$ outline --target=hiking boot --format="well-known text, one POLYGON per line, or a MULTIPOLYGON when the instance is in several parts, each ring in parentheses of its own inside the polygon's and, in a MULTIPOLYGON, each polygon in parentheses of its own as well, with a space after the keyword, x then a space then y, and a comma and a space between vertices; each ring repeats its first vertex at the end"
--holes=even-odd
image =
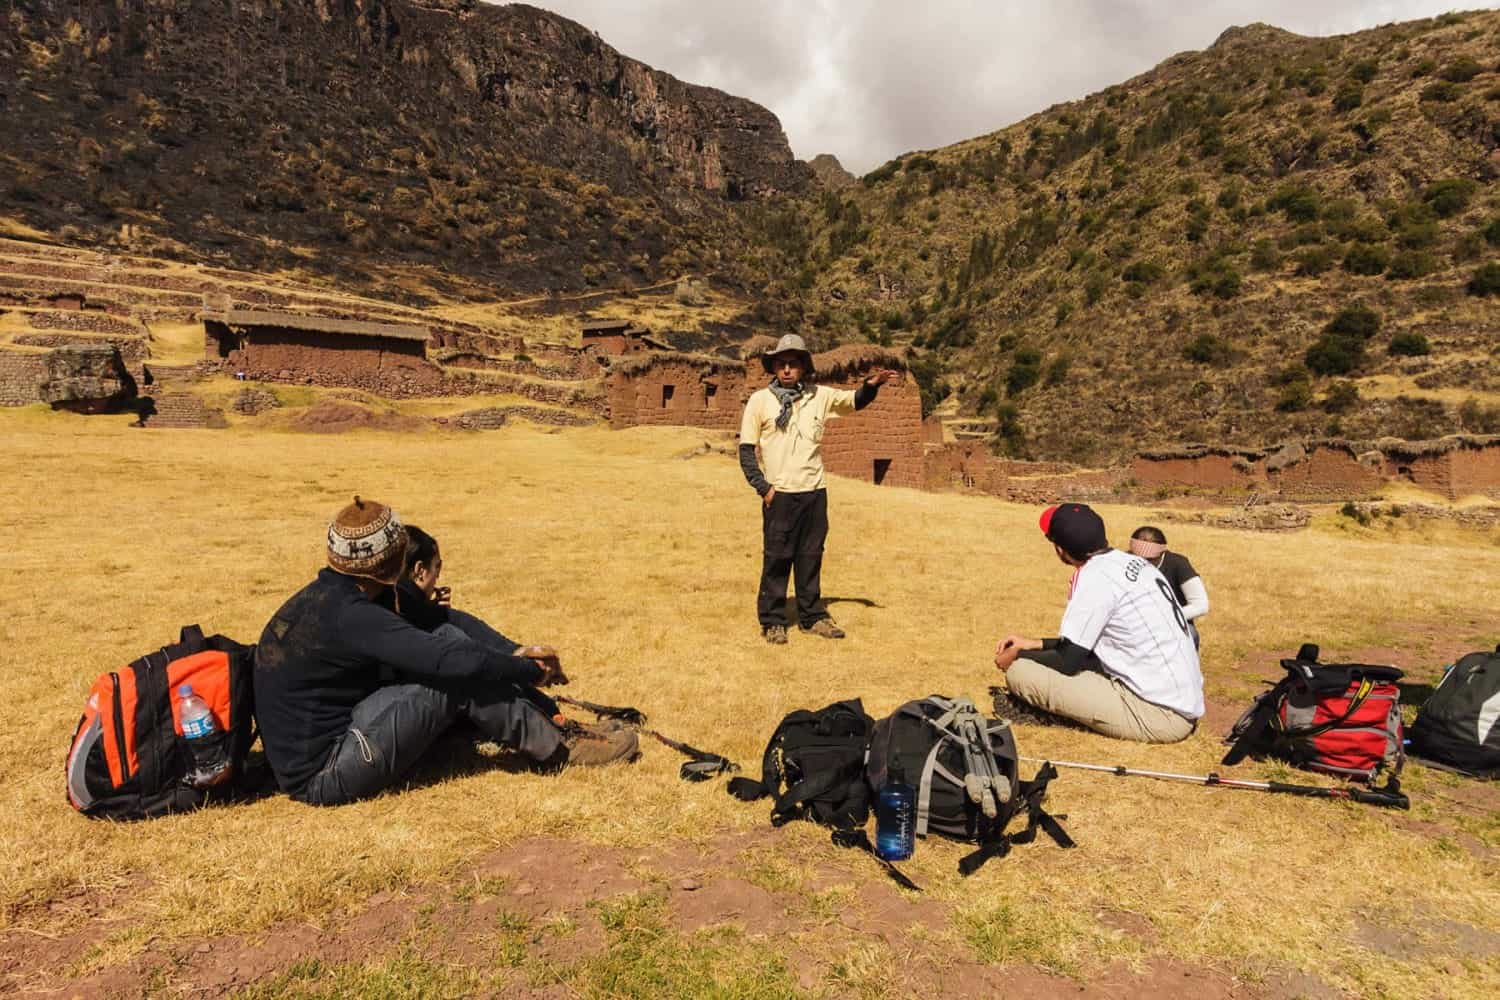
POLYGON ((779 645, 786 644, 788 640, 787 630, 785 626, 781 625, 771 625, 763 628, 762 633, 764 639, 768 644, 779 645))
POLYGON ((1036 707, 1012 694, 1006 689, 994 686, 991 690, 994 700, 995 716, 1015 724, 1076 728, 1081 729, 1085 728, 1072 720, 1056 715, 1036 707))
POLYGON ((620 762, 633 762, 639 755, 639 741, 636 733, 616 724, 612 725, 571 723, 565 730, 564 745, 559 754, 558 766, 602 766, 620 762))
POLYGON ((817 620, 812 626, 802 628, 803 632, 828 639, 840 639, 845 637, 846 633, 829 618, 817 620))

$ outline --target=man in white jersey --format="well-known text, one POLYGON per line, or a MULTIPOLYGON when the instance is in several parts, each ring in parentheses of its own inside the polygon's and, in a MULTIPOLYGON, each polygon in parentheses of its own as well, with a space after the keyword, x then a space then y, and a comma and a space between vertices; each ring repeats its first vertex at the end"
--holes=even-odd
POLYGON ((1181 608, 1167 579, 1145 558, 1109 548, 1102 518, 1084 504, 1063 504, 1048 508, 1041 516, 1040 526, 1062 562, 1076 568, 1058 639, 1039 639, 1010 635, 997 646, 995 664, 1005 674, 1010 695, 1034 707, 1116 738, 1155 743, 1175 743, 1188 737, 1204 712, 1203 683, 1198 657, 1181 608))

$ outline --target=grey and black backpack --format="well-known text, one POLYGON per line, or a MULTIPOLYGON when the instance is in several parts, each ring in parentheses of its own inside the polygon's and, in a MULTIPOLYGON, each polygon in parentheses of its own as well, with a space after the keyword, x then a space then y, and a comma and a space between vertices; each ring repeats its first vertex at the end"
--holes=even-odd
POLYGON ((1409 732, 1412 752, 1422 759, 1475 776, 1500 778, 1500 646, 1495 651, 1470 653, 1458 659, 1448 671, 1422 707, 1409 732))
POLYGON ((1031 843, 1040 828, 1063 848, 1075 845, 1056 819, 1042 808, 1048 784, 1058 773, 1050 763, 1043 765, 1032 779, 1021 781, 1018 753, 1012 729, 1005 720, 982 718, 971 700, 934 695, 902 705, 892 715, 874 724, 865 776, 875 792, 883 786, 894 763, 917 792, 916 835, 925 837, 929 833, 980 844, 980 849, 960 860, 960 873, 969 875, 992 857, 1005 856, 1012 844, 1031 843), (1005 827, 1020 812, 1026 814, 1026 828, 1008 835, 1005 827))

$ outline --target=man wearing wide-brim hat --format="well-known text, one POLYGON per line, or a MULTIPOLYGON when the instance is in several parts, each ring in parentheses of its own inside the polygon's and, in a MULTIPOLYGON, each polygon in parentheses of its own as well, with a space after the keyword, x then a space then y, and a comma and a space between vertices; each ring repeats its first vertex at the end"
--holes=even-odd
POLYGON ((844 632, 834 623, 822 603, 820 589, 821 562, 828 529, 826 477, 820 449, 827 420, 862 409, 875 399, 880 385, 901 377, 897 370, 883 369, 870 374, 856 391, 816 385, 813 358, 800 335, 787 334, 762 355, 762 363, 771 378, 768 385, 749 396, 742 420, 739 449, 740 463, 747 481, 762 498, 763 564, 756 611, 764 640, 775 645, 787 643, 786 601, 789 577, 795 576, 798 623, 802 631, 825 638, 843 638, 844 632))

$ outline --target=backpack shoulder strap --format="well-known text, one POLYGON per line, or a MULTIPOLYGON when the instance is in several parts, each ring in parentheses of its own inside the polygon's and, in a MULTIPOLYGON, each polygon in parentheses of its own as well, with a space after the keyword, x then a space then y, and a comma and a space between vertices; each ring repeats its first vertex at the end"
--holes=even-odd
POLYGON ((967 878, 992 858, 1006 856, 1013 844, 1026 844, 1035 840, 1038 829, 1047 833, 1059 847, 1066 849, 1075 847, 1076 843, 1058 821, 1064 817, 1055 817, 1042 807, 1048 784, 1058 775, 1055 766, 1046 761, 1031 780, 1020 784, 1017 794, 1018 801, 1024 803, 1028 817, 1027 828, 1013 835, 1004 835, 1002 822, 991 825, 989 835, 982 840, 978 849, 959 861, 959 873, 967 878))

